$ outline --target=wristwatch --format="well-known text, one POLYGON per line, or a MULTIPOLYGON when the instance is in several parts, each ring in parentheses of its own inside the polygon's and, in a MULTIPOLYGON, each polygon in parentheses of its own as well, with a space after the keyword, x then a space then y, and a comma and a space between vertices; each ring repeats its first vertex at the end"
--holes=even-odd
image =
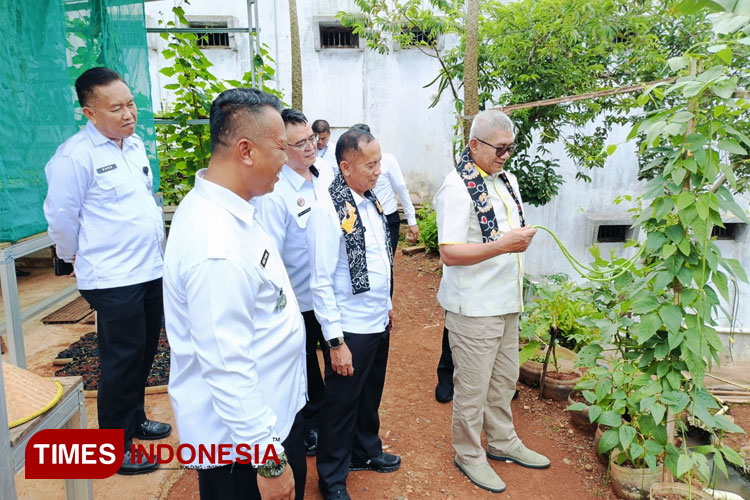
POLYGON ((326 341, 327 345, 332 349, 335 350, 339 348, 343 345, 345 344, 344 339, 344 337, 337 337, 326 341))
POLYGON ((269 478, 281 476, 288 462, 285 452, 282 452, 278 457, 279 462, 277 463, 272 459, 267 460, 265 463, 256 467, 257 473, 262 477, 269 478))

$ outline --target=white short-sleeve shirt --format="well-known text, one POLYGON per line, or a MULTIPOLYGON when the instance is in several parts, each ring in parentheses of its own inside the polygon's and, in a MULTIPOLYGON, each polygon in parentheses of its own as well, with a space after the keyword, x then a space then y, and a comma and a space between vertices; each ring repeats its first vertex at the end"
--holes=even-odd
MULTIPOLYGON (((523 288, 523 253, 500 255, 470 266, 443 266, 443 273, 437 298, 442 307, 447 311, 468 316, 494 316, 520 312, 523 310, 522 292, 523 288)), ((464 182, 454 169, 447 176, 434 197, 433 204, 436 211, 439 245, 482 243, 482 235, 473 203, 464 182)), ((501 235, 520 226, 520 219, 517 206, 503 181, 498 174, 488 175, 480 170, 487 187, 501 235)), ((516 177, 506 171, 508 178, 520 201, 520 193, 516 177)))

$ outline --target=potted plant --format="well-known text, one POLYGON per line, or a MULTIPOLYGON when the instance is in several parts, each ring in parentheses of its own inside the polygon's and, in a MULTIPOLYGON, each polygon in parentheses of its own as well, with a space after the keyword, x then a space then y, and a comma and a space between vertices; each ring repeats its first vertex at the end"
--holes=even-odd
POLYGON ((599 338, 597 329, 583 324, 580 320, 595 315, 597 311, 587 298, 587 294, 570 280, 559 280, 536 285, 533 292, 535 297, 521 320, 521 339, 526 342, 520 353, 521 374, 519 378, 525 383, 540 386, 540 395, 558 400, 567 400, 569 394, 582 375, 581 371, 574 367, 578 350, 599 338), (553 370, 547 370, 551 359, 553 370))

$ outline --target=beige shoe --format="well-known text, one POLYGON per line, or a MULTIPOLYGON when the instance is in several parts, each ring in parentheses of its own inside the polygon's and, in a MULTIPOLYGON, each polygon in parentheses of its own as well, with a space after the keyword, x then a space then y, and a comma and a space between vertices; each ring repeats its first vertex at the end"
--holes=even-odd
POLYGON ((505 491, 506 485, 499 477, 487 462, 479 464, 464 464, 457 456, 454 461, 456 467, 468 477, 470 481, 481 488, 497 493, 505 491))
POLYGON ((550 460, 546 457, 528 448, 521 443, 517 448, 509 452, 502 453, 496 452, 490 449, 487 453, 488 457, 494 460, 498 460, 511 461, 528 468, 542 469, 550 467, 550 460))

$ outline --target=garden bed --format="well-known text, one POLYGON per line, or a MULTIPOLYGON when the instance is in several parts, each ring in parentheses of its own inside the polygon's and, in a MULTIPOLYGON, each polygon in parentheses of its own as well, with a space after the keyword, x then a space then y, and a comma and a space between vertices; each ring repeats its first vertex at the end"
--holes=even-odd
MULTIPOLYGON (((96 332, 89 332, 58 354, 57 360, 70 360, 64 367, 55 371, 55 376, 82 376, 84 384, 84 388, 88 395, 93 395, 88 391, 97 391, 100 374, 100 367, 98 347, 96 332)), ((169 377, 170 351, 166 333, 162 330, 153 366, 147 382, 147 387, 166 387, 169 377)), ((146 389, 150 394, 155 391, 146 389)))

